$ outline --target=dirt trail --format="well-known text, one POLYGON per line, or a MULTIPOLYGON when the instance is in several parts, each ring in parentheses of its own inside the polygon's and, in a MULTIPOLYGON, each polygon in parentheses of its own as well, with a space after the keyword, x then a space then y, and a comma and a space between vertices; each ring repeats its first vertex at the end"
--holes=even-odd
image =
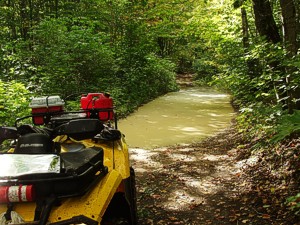
POLYGON ((239 172, 239 169, 235 163, 234 156, 234 150, 232 150, 232 141, 236 140, 236 137, 229 138, 230 130, 227 131, 214 137, 197 144, 193 144, 186 146, 175 146, 162 148, 151 150, 135 149, 131 150, 131 156, 133 161, 133 165, 136 170, 138 195, 138 200, 140 224, 237 224, 237 218, 236 214, 239 209, 238 199, 239 191, 235 188, 233 180, 239 172))
MULTIPOLYGON (((233 180, 235 175, 239 173, 239 169, 234 162, 235 156, 232 152, 233 147, 238 139, 235 134, 232 126, 225 131, 213 137, 207 139, 199 143, 192 144, 185 146, 172 146, 150 150, 136 149, 131 149, 131 157, 136 173, 139 222, 140 225, 149 224, 188 224, 192 225, 205 224, 230 224, 237 221, 236 213, 240 205, 235 203, 239 191, 235 189, 233 180)), ((177 82, 181 87, 192 86, 192 75, 185 74, 178 77, 177 82)))
POLYGON ((285 201, 289 187, 282 180, 273 178, 266 173, 261 166, 248 160, 243 160, 238 146, 243 143, 241 138, 235 131, 233 126, 226 130, 201 142, 185 146, 172 146, 153 150, 131 149, 131 157, 136 173, 138 207, 139 225, 169 225, 173 224, 196 225, 236 225, 240 224, 267 225, 300 225, 299 219, 286 209, 285 201), (252 178, 252 174, 257 177, 252 178))
MULTIPOLYGON (((299 220, 285 211, 285 203, 288 187, 281 179, 276 180, 263 171, 267 167, 264 162, 251 162, 244 154, 250 151, 240 146, 248 146, 250 143, 243 143, 242 137, 235 129, 234 124, 214 136, 199 142, 184 146, 172 146, 150 150, 138 149, 131 149, 131 160, 136 173, 139 225, 170 225, 174 224, 195 225, 230 225, 246 224, 265 225, 298 225, 299 220)), ((180 84, 187 85, 192 76, 184 76, 180 84)))

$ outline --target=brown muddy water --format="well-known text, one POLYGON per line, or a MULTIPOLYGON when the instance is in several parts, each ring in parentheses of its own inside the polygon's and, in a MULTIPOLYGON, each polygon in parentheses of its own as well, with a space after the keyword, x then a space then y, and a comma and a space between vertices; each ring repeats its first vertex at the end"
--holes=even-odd
POLYGON ((228 126, 234 114, 233 109, 230 104, 230 96, 226 94, 216 91, 210 88, 197 88, 193 87, 180 90, 179 92, 172 92, 160 97, 141 107, 134 113, 129 116, 125 119, 119 121, 118 127, 125 135, 127 143, 130 148, 140 148, 149 149, 178 144, 183 145, 198 141, 204 138, 220 131, 228 126))

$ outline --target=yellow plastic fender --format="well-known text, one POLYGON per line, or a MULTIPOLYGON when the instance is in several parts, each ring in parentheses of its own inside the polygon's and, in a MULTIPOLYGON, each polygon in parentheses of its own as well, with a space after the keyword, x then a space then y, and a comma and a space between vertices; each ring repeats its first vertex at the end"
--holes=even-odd
MULTIPOLYGON (((61 204, 52 208, 49 218, 50 223, 57 222, 69 219, 76 216, 83 215, 100 223, 105 212, 108 206, 116 191, 120 185, 122 181, 122 177, 120 173, 116 170, 112 170, 104 177, 88 192, 84 196, 62 199, 61 204)), ((34 216, 36 205, 34 202, 18 203, 14 205, 14 210, 23 218, 25 222, 31 222, 34 220, 34 216)), ((4 213, 7 209, 7 204, 0 204, 0 212, 4 213)))
POLYGON ((74 198, 70 198, 63 200, 61 205, 57 207, 53 207, 49 219, 50 222, 57 222, 65 220, 70 219, 75 216, 83 215, 100 223, 105 212, 111 200, 120 184, 121 184, 122 178, 121 174, 115 170, 110 171, 91 191, 83 196, 74 198))
MULTIPOLYGON (((95 143, 89 140, 79 142, 86 146, 91 147, 95 146, 100 147, 104 150, 103 164, 107 167, 109 172, 84 195, 79 197, 74 197, 62 199, 61 198, 59 206, 53 206, 49 216, 49 222, 52 223, 70 219, 76 216, 82 215, 87 217, 100 223, 107 208, 115 193, 119 191, 123 191, 124 187, 121 185, 122 181, 130 176, 128 148, 123 138, 121 140, 113 142, 95 143)), ((22 202, 13 204, 13 210, 17 212, 26 222, 32 222, 34 218, 36 206, 36 202, 22 202)), ((7 211, 7 204, 0 204, 0 213, 3 213, 7 211)))

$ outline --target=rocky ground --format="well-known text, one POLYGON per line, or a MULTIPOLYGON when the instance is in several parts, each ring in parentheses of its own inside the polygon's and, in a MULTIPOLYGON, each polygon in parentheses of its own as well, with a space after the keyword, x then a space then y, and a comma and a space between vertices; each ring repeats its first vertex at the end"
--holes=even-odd
POLYGON ((269 154, 268 150, 255 154, 250 155, 251 142, 247 142, 236 130, 234 122, 226 130, 222 131, 214 136, 196 143, 184 146, 172 146, 150 150, 136 149, 131 149, 131 157, 136 173, 139 225, 160 225, 174 224, 197 225, 216 224, 225 225, 229 224, 286 225, 293 225, 300 224, 300 220, 290 208, 291 204, 297 204, 297 200, 287 205, 286 198, 299 192, 299 181, 297 172, 300 167, 299 158, 300 140, 296 139, 283 145, 269 154))

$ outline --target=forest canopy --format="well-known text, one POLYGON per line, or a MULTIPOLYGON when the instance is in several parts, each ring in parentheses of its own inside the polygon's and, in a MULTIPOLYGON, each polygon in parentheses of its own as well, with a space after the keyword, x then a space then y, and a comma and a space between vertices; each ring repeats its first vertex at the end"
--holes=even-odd
POLYGON ((294 0, 273 1, 249 0, 161 0, 157 1, 149 0, 134 1, 126 0, 26 0, 22 1, 12 0, 2 0, 0 4, 0 68, 1 82, 7 86, 13 82, 22 84, 27 92, 23 96, 58 94, 65 97, 75 93, 98 92, 110 92, 116 101, 118 110, 123 114, 127 114, 140 105, 162 94, 176 90, 176 74, 191 73, 199 84, 212 84, 231 94, 235 104, 239 106, 244 113, 243 121, 248 121, 247 113, 252 116, 254 111, 259 114, 269 110, 273 111, 264 114, 274 117, 300 109, 299 70, 300 65, 299 50, 299 2, 294 0))

